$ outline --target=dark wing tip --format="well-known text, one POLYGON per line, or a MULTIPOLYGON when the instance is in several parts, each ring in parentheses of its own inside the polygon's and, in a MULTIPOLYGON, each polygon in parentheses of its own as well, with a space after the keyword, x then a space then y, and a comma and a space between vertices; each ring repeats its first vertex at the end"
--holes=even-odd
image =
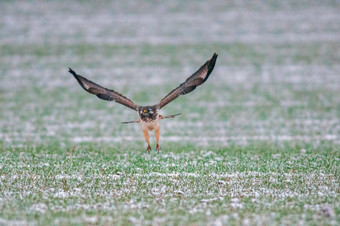
POLYGON ((74 71, 70 68, 69 68, 68 72, 72 74, 76 80, 77 80, 81 87, 87 91, 89 91, 88 88, 87 89, 84 85, 84 81, 86 81, 86 79, 79 75, 74 71))
POLYGON ((219 55, 215 52, 209 62, 209 71, 213 71, 212 70, 214 67, 218 56, 219 55))
POLYGON ((204 82, 207 80, 210 74, 213 70, 215 66, 215 65, 218 55, 217 53, 214 53, 210 60, 206 63, 206 64, 208 68, 207 74, 204 80, 204 82))
POLYGON ((70 72, 73 76, 77 76, 78 75, 74 72, 76 71, 73 71, 70 67, 68 70, 69 74, 70 72))

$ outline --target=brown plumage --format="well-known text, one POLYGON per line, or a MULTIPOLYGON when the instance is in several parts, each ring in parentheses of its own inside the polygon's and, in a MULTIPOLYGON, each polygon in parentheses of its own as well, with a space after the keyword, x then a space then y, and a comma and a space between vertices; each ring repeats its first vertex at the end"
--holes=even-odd
POLYGON ((91 93, 97 96, 98 98, 109 101, 114 101, 126 106, 134 110, 137 110, 137 105, 129 99, 121 94, 112 90, 103 87, 81 76, 77 74, 70 68, 69 67, 69 72, 76 78, 78 82, 81 86, 83 88, 90 93, 91 93))
POLYGON ((123 122, 124 123, 141 123, 144 137, 148 145, 146 150, 150 151, 151 149, 149 141, 149 130, 155 130, 156 142, 156 148, 159 152, 159 120, 166 118, 172 118, 180 114, 165 116, 159 115, 159 110, 175 99, 181 95, 187 94, 193 91, 198 86, 204 83, 208 79, 210 74, 214 68, 218 54, 214 53, 211 59, 209 60, 203 65, 183 83, 179 85, 176 89, 172 90, 169 94, 162 99, 159 104, 154 105, 150 106, 139 106, 129 99, 121 94, 113 90, 105 88, 79 75, 69 67, 69 72, 73 75, 81 86, 83 88, 90 93, 94 94, 99 98, 104 100, 117 102, 138 112, 139 118, 137 121, 123 122))
POLYGON ((162 108, 169 103, 181 95, 183 95, 187 94, 191 92, 198 86, 204 83, 208 78, 210 74, 214 68, 216 60, 218 55, 215 52, 214 54, 210 60, 209 60, 183 83, 175 89, 171 91, 168 95, 161 100, 160 104, 160 108, 162 108))

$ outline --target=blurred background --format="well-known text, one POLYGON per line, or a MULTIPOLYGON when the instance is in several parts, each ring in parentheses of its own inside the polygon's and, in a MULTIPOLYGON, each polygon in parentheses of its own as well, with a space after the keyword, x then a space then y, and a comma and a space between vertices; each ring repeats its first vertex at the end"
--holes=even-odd
POLYGON ((0 1, 0 142, 6 146, 17 146, 56 143, 63 145, 83 143, 107 144, 115 146, 128 143, 142 149, 144 142, 140 126, 136 124, 122 125, 121 121, 137 120, 137 113, 116 103, 102 101, 84 91, 67 71, 69 66, 78 73, 104 86, 122 93, 140 105, 156 104, 169 92, 199 68, 216 51, 219 55, 215 69, 207 82, 190 94, 179 98, 163 110, 162 114, 173 114, 181 112, 181 116, 161 122, 161 145, 171 143, 223 146, 234 144, 244 145, 253 142, 307 142, 315 144, 322 142, 340 143, 339 135, 340 129, 340 2, 335 1, 215 1, 92 1, 0 1))

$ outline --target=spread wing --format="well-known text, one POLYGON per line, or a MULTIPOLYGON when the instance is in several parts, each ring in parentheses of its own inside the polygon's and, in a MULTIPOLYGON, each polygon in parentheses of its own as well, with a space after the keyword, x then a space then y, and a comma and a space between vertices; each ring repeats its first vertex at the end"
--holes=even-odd
POLYGON ((108 89, 101 86, 79 75, 74 71, 70 68, 69 67, 69 72, 73 75, 81 86, 83 88, 88 92, 93 94, 97 96, 98 98, 109 101, 114 101, 126 106, 134 110, 137 110, 137 105, 129 99, 121 94, 113 90, 108 89))
POLYGON ((191 92, 198 86, 204 83, 208 78, 210 74, 214 68, 216 60, 218 55, 215 52, 210 60, 209 60, 203 65, 192 75, 183 83, 175 89, 171 91, 168 95, 163 98, 160 103, 160 108, 164 107, 166 105, 181 95, 184 95, 191 92))

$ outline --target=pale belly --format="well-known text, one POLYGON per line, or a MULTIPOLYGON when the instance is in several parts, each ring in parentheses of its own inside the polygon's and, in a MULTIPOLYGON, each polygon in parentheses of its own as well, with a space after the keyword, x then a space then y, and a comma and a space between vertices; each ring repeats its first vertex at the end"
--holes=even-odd
POLYGON ((157 118, 157 119, 151 122, 145 122, 141 120, 140 121, 143 129, 145 128, 149 130, 153 130, 158 127, 159 127, 159 123, 157 122, 159 122, 159 118, 157 118))

